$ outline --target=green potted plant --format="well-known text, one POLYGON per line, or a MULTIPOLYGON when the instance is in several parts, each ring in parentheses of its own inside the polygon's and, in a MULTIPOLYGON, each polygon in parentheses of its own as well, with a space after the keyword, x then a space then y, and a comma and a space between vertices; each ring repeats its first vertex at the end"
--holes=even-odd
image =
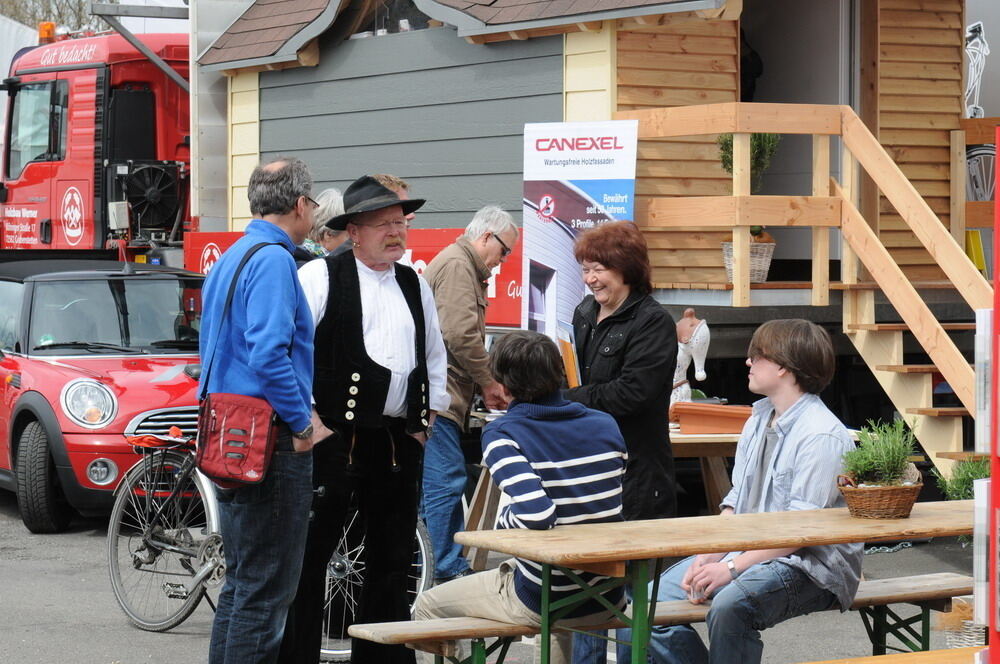
MULTIPOLYGON (((973 597, 953 598, 952 612, 940 614, 938 618, 938 627, 944 631, 947 648, 954 648, 985 645, 985 626, 974 624, 973 617, 973 597)), ((990 461, 985 458, 961 460, 953 466, 950 478, 945 477, 936 468, 932 471, 942 493, 947 500, 968 500, 974 498, 974 481, 990 477, 990 461)), ((960 536, 959 541, 964 547, 971 543, 971 536, 960 536)))
POLYGON ((859 445, 844 455, 844 473, 838 477, 838 484, 852 516, 866 518, 907 518, 922 487, 919 473, 909 459, 914 453, 916 440, 912 430, 901 418, 888 423, 870 421, 858 433, 859 445))
MULTIPOLYGON (((781 138, 780 134, 766 133, 753 133, 750 138, 751 160, 751 191, 755 192, 760 189, 763 173, 767 170, 774 155, 781 138)), ((719 149, 720 159, 724 170, 729 173, 733 173, 733 137, 731 133, 719 135, 717 142, 719 149)))
MULTIPOLYGON (((766 281, 775 246, 774 238, 766 231, 764 226, 756 225, 750 227, 751 238, 750 255, 750 283, 761 283, 766 281)), ((781 138, 779 134, 765 133, 755 133, 750 135, 751 163, 751 191, 756 192, 760 188, 763 174, 769 166, 781 138)), ((733 173, 733 134, 720 134, 717 140, 721 164, 726 172, 733 173)), ((724 264, 729 282, 733 282, 733 259, 731 242, 722 243, 724 264)))

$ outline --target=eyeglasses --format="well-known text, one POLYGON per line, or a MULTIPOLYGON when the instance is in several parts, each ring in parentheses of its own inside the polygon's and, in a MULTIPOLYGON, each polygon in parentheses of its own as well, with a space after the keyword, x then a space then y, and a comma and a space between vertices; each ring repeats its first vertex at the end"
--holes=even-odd
POLYGON ((501 258, 505 258, 512 253, 512 249, 501 239, 499 235, 494 233, 493 236, 500 244, 502 248, 501 254, 501 258))
POLYGON ((359 224, 362 226, 374 229, 380 232, 386 232, 390 229, 397 231, 407 230, 410 226, 410 222, 406 219, 402 220, 387 221, 376 224, 359 224))
POLYGON ((312 204, 313 208, 313 209, 317 209, 320 207, 319 203, 315 201, 315 200, 308 196, 303 196, 308 202, 312 204))

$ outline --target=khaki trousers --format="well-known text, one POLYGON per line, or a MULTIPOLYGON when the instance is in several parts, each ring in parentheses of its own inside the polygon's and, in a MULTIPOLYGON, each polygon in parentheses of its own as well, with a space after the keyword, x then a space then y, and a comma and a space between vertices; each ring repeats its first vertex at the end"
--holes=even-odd
MULTIPOLYGON (((426 591, 417 598, 413 608, 413 616, 415 620, 457 617, 476 617, 510 623, 541 627, 541 617, 524 605, 516 595, 514 584, 514 573, 515 561, 511 559, 502 563, 498 568, 456 579, 426 591)), ((555 632, 552 637, 550 664, 567 664, 571 661, 572 633, 555 632)), ((569 627, 586 626, 604 623, 614 617, 610 610, 586 616, 562 620, 557 624, 569 627)), ((540 642, 535 652, 535 661, 539 662, 540 642)))

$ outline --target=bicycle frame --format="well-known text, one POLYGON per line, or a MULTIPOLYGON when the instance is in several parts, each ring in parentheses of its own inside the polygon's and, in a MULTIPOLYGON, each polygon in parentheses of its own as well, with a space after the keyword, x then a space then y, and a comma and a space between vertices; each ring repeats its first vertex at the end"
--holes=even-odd
MULTIPOLYGON (((195 464, 195 456, 187 447, 178 445, 154 448, 138 447, 134 448, 143 455, 143 459, 132 468, 142 468, 149 458, 173 452, 184 455, 178 480, 170 493, 160 504, 142 535, 142 540, 151 548, 158 552, 169 552, 197 559, 198 550, 179 546, 172 542, 166 542, 156 536, 156 527, 161 524, 164 511, 173 504, 180 489, 193 472, 201 475, 195 464)), ((206 522, 211 532, 218 532, 219 517, 218 506, 214 484, 202 475, 205 480, 203 494, 206 512, 206 522)), ((205 563, 187 583, 188 591, 198 587, 216 568, 213 563, 205 563)), ((116 495, 126 483, 122 482, 116 490, 116 495)))

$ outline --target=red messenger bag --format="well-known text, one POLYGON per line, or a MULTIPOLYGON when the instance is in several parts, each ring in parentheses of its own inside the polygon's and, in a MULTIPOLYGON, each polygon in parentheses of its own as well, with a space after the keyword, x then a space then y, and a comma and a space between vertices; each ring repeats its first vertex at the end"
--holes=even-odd
MULTIPOLYGON (((264 481, 278 435, 278 415, 265 399, 238 394, 222 393, 208 393, 201 402, 199 409, 196 466, 202 473, 223 488, 237 488, 257 484, 264 481)), ((212 362, 218 349, 218 342, 225 319, 228 314, 241 271, 251 256, 266 245, 275 243, 261 243, 252 247, 243 258, 237 268, 229 289, 216 336, 216 346, 205 370, 203 386, 207 389, 212 362)))

